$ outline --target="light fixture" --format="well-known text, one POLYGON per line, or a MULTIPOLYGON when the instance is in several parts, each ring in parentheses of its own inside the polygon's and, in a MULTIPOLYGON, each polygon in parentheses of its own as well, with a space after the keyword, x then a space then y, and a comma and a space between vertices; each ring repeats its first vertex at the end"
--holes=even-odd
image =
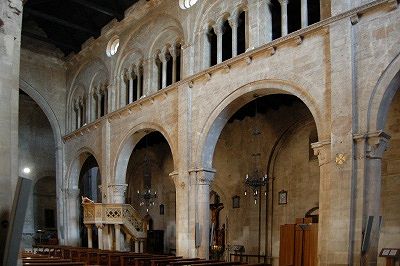
MULTIPOLYGON (((259 151, 260 147, 261 147, 259 139, 261 135, 261 132, 257 124, 258 103, 256 98, 255 103, 255 117, 254 115, 255 122, 255 126, 252 134, 254 139, 256 153, 252 153, 254 167, 251 175, 246 174, 244 185, 250 188, 254 198, 254 203, 257 204, 257 199, 261 196, 263 187, 266 186, 268 178, 266 174, 263 175, 259 169, 259 162, 261 155, 259 151)), ((243 195, 247 196, 247 190, 246 188, 243 195)), ((267 195, 267 192, 265 190, 264 195, 267 195)), ((255 97, 259 97, 256 94, 255 97)))
POLYGON ((148 145, 148 138, 146 134, 145 139, 145 152, 143 166, 143 175, 144 187, 143 191, 137 190, 137 195, 139 199, 141 208, 142 206, 146 207, 146 212, 149 212, 150 207, 155 205, 155 200, 157 197, 157 192, 151 190, 151 162, 149 158, 147 153, 148 145))
POLYGON ((23 173, 28 174, 32 171, 31 170, 29 167, 26 167, 23 169, 23 173))

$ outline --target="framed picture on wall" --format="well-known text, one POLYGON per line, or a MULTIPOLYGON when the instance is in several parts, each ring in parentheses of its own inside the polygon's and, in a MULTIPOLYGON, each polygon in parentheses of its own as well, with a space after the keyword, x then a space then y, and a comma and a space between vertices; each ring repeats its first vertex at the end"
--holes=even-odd
POLYGON ((280 192, 279 190, 278 197, 278 204, 281 205, 287 204, 288 201, 287 196, 287 191, 283 190, 281 190, 280 192))

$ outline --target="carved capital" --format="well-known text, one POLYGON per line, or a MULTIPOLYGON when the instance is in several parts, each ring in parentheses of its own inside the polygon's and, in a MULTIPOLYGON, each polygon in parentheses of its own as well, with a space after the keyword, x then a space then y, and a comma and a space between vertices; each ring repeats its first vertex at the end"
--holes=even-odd
POLYGON ((78 198, 80 193, 80 190, 78 188, 74 189, 73 188, 69 188, 65 190, 66 193, 69 198, 78 198))
POLYGON ((113 194, 115 196, 124 197, 127 190, 128 184, 109 184, 108 187, 113 194))
POLYGON ((214 178, 215 174, 216 171, 213 169, 191 169, 193 170, 189 170, 189 174, 193 174, 194 173, 196 177, 196 181, 197 185, 210 185, 214 178))
POLYGON ((366 135, 367 139, 366 157, 370 159, 382 159, 385 150, 387 149, 389 140, 390 140, 390 136, 384 132, 382 131, 371 133, 366 135))
POLYGON ((98 229, 103 229, 104 228, 104 224, 101 224, 97 223, 95 224, 98 229))
POLYGON ((327 164, 331 161, 331 144, 330 140, 324 140, 326 141, 315 142, 317 143, 312 143, 311 146, 314 151, 314 155, 318 156, 319 163, 319 167, 320 166, 327 164))

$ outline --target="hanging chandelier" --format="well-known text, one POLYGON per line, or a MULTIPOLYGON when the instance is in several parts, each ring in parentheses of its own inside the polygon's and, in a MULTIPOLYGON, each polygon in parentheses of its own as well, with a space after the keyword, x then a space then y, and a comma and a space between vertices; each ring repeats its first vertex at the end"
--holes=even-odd
MULTIPOLYGON (((244 194, 246 197, 248 193, 247 188, 250 188, 254 198, 254 204, 257 204, 257 201, 262 193, 262 189, 266 186, 268 179, 267 174, 261 174, 261 171, 259 170, 259 166, 261 154, 260 151, 252 154, 253 161, 254 165, 254 169, 250 175, 246 174, 244 183, 246 188, 244 194)), ((258 106, 257 100, 255 100, 255 114, 254 119, 256 120, 254 129, 252 134, 256 145, 255 149, 259 150, 261 146, 260 141, 261 132, 257 124, 257 120, 258 106)), ((267 195, 267 191, 264 191, 264 194, 267 195)))
POLYGON ((152 191, 151 186, 151 161, 149 158, 147 153, 148 145, 147 134, 145 137, 145 153, 143 165, 143 175, 144 187, 143 191, 137 190, 137 195, 139 199, 140 204, 139 202, 140 207, 146 207, 146 212, 148 213, 150 207, 155 205, 155 200, 157 197, 157 193, 156 191, 152 191))

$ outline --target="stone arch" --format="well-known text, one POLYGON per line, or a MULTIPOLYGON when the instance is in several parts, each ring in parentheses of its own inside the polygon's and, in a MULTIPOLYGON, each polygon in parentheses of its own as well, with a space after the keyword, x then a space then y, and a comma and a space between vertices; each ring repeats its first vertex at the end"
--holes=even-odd
POLYGON ((155 54, 157 50, 161 50, 166 47, 176 44, 177 41, 183 39, 183 32, 180 31, 180 29, 174 26, 170 26, 165 28, 164 28, 159 32, 157 36, 151 44, 148 53, 147 57, 150 58, 155 54))
POLYGON ((79 179, 80 172, 84 163, 89 156, 93 156, 99 166, 100 173, 101 171, 101 166, 98 159, 99 158, 93 150, 87 147, 84 147, 79 149, 76 153, 77 154, 72 161, 68 170, 66 184, 67 182, 67 187, 70 189, 78 189, 79 179))
POLYGON ((372 132, 381 130, 385 130, 384 129, 389 108, 395 94, 399 88, 398 84, 400 84, 400 52, 389 64, 380 77, 373 90, 369 101, 367 115, 367 132, 372 132))
POLYGON ((172 156, 173 161, 174 169, 176 169, 176 148, 172 140, 166 130, 165 130, 160 126, 154 123, 141 123, 135 127, 130 130, 124 137, 119 147, 115 157, 113 165, 114 181, 115 184, 123 184, 126 182, 125 178, 130 156, 137 143, 141 140, 144 136, 153 131, 158 131, 163 135, 167 142, 170 148, 172 156))
POLYGON ((200 169, 212 169, 213 156, 216 144, 221 133, 226 123, 233 114, 248 102, 252 101, 255 97, 273 94, 290 94, 295 96, 301 100, 308 108, 314 118, 317 127, 318 133, 320 136, 324 126, 321 112, 314 98, 304 89, 287 81, 279 80, 260 80, 240 87, 224 98, 219 104, 211 113, 206 122, 201 132, 200 136, 201 136, 197 144, 194 156, 195 161, 198 165, 193 166, 200 169))
MULTIPOLYGON (((19 88, 26 93, 38 104, 45 114, 50 123, 51 127, 53 131, 56 148, 55 154, 56 158, 56 193, 58 199, 63 199, 62 192, 64 187, 63 176, 64 172, 63 163, 63 146, 62 135, 61 131, 60 122, 51 106, 43 96, 39 92, 39 91, 32 86, 27 82, 20 77, 19 88)), ((64 226, 65 220, 63 219, 65 216, 65 210, 63 205, 62 200, 57 200, 57 227, 60 228, 64 226)), ((65 235, 58 229, 58 237, 61 243, 64 243, 65 235)))

